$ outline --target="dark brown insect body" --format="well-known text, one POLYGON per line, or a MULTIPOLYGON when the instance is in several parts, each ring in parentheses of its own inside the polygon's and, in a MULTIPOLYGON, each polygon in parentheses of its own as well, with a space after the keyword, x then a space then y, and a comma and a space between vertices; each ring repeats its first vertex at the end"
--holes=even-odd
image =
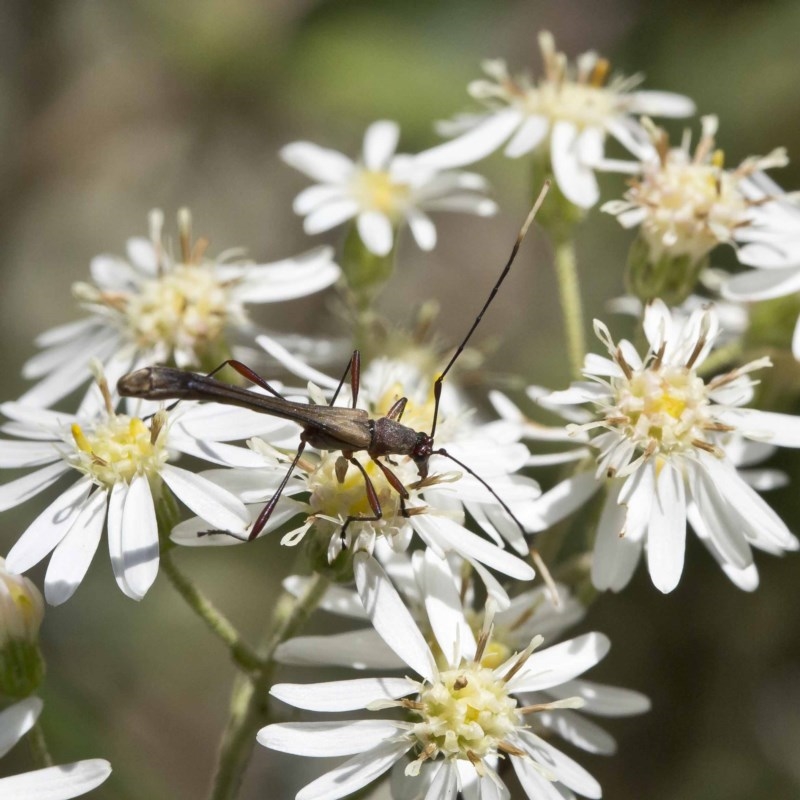
POLYGON ((430 434, 416 431, 400 422, 408 399, 402 398, 395 402, 384 418, 372 419, 366 410, 356 408, 360 378, 360 356, 356 350, 328 406, 292 402, 282 397, 270 384, 241 362, 230 360, 219 366, 214 372, 227 365, 270 394, 265 395, 205 376, 166 367, 148 367, 123 376, 118 383, 119 395, 154 400, 206 400, 242 407, 296 422, 302 427, 300 447, 281 483, 254 523, 248 538, 252 541, 264 528, 307 444, 323 450, 342 452, 336 467, 337 478, 343 482, 349 463, 359 470, 364 480, 367 496, 373 516, 347 517, 341 535, 352 521, 380 520, 382 512, 377 493, 363 465, 353 455, 357 452, 366 452, 401 498, 401 513, 406 515, 405 504, 410 495, 400 480, 381 459, 392 456, 408 456, 414 461, 421 479, 428 477, 430 455, 445 456, 474 476, 498 501, 514 520, 522 527, 508 507, 490 486, 464 464, 441 448, 434 449, 434 441, 442 386, 445 377, 463 351, 510 269, 523 238, 548 189, 546 184, 520 231, 509 258, 483 306, 463 340, 434 384, 434 410, 430 434), (354 404, 352 408, 334 407, 334 403, 349 373, 354 404))

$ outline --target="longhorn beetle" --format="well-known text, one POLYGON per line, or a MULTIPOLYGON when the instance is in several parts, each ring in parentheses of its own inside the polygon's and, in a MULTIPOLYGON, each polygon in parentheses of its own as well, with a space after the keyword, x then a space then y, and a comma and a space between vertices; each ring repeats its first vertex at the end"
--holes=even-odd
POLYGON ((343 482, 348 463, 356 467, 364 479, 366 494, 373 516, 348 516, 342 529, 342 536, 350 522, 380 520, 383 512, 376 491, 364 467, 354 456, 356 452, 365 451, 401 498, 401 513, 406 514, 404 503, 409 497, 409 493, 398 477, 379 459, 390 456, 408 456, 414 461, 421 479, 427 478, 430 456, 437 455, 447 457, 477 479, 496 499, 521 529, 521 525, 507 505, 484 480, 443 448, 436 449, 434 443, 443 381, 466 346, 510 270, 521 244, 549 188, 546 182, 518 235, 509 257, 486 301, 450 360, 434 383, 434 410, 430 433, 416 431, 400 422, 407 401, 406 397, 396 400, 385 417, 372 420, 366 410, 356 408, 360 379, 360 353, 355 351, 328 406, 299 403, 285 399, 265 380, 241 362, 229 359, 206 376, 167 367, 147 367, 125 375, 118 381, 119 395, 153 400, 180 399, 214 401, 262 412, 293 421, 302 426, 298 450, 275 493, 258 515, 246 540, 251 541, 263 531, 307 444, 319 449, 342 451, 336 466, 337 478, 343 482), (272 396, 264 395, 216 380, 211 376, 228 365, 272 396), (351 383, 353 408, 332 406, 349 373, 351 383))

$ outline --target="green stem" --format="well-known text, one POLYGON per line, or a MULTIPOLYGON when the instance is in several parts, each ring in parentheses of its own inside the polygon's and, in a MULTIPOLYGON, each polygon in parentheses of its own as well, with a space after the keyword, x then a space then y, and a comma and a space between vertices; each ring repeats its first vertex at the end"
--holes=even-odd
POLYGON ((44 768, 53 766, 53 761, 49 752, 43 730, 38 720, 29 731, 26 736, 35 766, 38 768, 44 768))
POLYGON ((257 730, 267 724, 269 716, 268 693, 274 667, 272 658, 277 647, 302 627, 323 596, 329 585, 329 579, 316 572, 303 593, 298 599, 285 591, 279 599, 263 647, 259 649, 262 666, 257 670, 237 676, 231 696, 229 719, 221 741, 216 773, 210 799, 215 800, 232 800, 236 797, 246 768, 250 760, 257 730))
POLYGON ((227 619, 177 568, 168 549, 162 550, 160 562, 161 568, 167 576, 174 587, 190 607, 203 621, 207 626, 228 648, 234 661, 245 670, 257 670, 263 668, 264 663, 254 651, 243 641, 241 636, 227 619))
POLYGON ((554 255, 556 272, 559 286, 560 300, 564 322, 570 366, 573 378, 580 378, 586 352, 586 348, 582 305, 578 274, 574 239, 570 234, 555 237, 555 248, 554 255))

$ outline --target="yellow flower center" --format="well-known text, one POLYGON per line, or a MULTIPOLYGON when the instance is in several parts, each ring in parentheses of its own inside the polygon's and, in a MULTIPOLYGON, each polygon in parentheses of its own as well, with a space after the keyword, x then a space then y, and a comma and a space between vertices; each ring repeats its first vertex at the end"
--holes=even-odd
POLYGON ((355 178, 355 193, 362 207, 383 213, 391 218, 401 216, 408 203, 410 196, 410 188, 408 184, 394 182, 388 171, 373 171, 362 169, 357 174, 355 178))
POLYGON ((429 758, 434 758, 440 753, 447 758, 475 759, 497 752, 499 744, 524 721, 517 708, 517 700, 509 695, 504 681, 496 677, 491 669, 477 664, 470 664, 462 667, 441 672, 435 682, 424 687, 419 696, 419 722, 415 723, 412 731, 429 758))
MULTIPOLYGON (((369 502, 364 477, 356 467, 346 462, 342 465, 340 453, 331 453, 323 456, 319 465, 309 479, 308 483, 311 494, 309 502, 315 514, 343 521, 348 517, 372 517, 376 515, 369 502), (341 470, 346 465, 342 481, 337 474, 337 464, 341 470)), ((382 524, 392 524, 400 511, 400 497, 386 479, 379 467, 369 457, 357 453, 356 457, 363 466, 374 488, 383 515, 382 524)), ((392 471, 401 472, 396 466, 392 471)))
POLYGON ((642 224, 642 231, 654 255, 659 258, 665 252, 674 257, 687 255, 696 261, 718 244, 729 241, 737 227, 747 218, 748 202, 738 187, 739 179, 734 174, 721 169, 721 155, 699 162, 689 158, 685 150, 673 149, 667 155, 665 160, 646 170, 641 179, 633 185, 626 197, 646 210, 647 215, 642 224))
POLYGON ((150 477, 158 474, 161 467, 167 460, 165 417, 160 411, 154 418, 149 429, 140 418, 115 415, 90 429, 85 430, 77 423, 73 424, 71 430, 76 449, 70 460, 73 466, 88 475, 97 483, 108 488, 121 481, 128 484, 138 473, 150 477))
POLYGON ((231 312, 228 286, 224 285, 215 274, 211 265, 179 264, 159 277, 142 283, 140 292, 128 298, 125 311, 131 331, 141 347, 165 344, 173 348, 200 350, 207 348, 221 337, 231 312))
POLYGON ((617 379, 613 385, 616 396, 616 405, 606 412, 606 419, 610 426, 618 430, 644 450, 668 453, 693 447, 697 441, 706 441, 704 429, 710 419, 707 410, 709 404, 705 384, 693 371, 684 367, 662 366, 658 369, 646 368, 633 374, 630 379, 617 379))

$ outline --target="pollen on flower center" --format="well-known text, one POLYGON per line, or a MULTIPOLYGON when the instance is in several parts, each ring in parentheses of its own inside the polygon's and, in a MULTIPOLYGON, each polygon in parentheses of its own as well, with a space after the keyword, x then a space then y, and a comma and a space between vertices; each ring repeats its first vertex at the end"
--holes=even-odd
MULTIPOLYGON (((339 520, 343 520, 350 516, 355 517, 371 517, 376 516, 369 502, 364 477, 358 469, 345 461, 342 465, 340 453, 331 453, 324 456, 319 465, 309 478, 308 485, 311 492, 309 503, 316 514, 339 520), (337 474, 337 464, 340 470, 346 467, 343 476, 337 474)), ((380 469, 371 459, 357 456, 362 464, 375 490, 384 520, 390 522, 400 513, 400 498, 398 494, 388 482, 380 469)))
POLYGON ((354 188, 361 204, 366 208, 383 213, 391 217, 401 213, 406 205, 410 195, 410 187, 406 184, 394 182, 387 171, 362 170, 356 175, 354 188))
POLYGON ((143 283, 139 293, 129 297, 124 310, 134 337, 142 347, 164 342, 173 347, 203 347, 221 336, 230 315, 229 287, 221 282, 208 265, 179 264, 159 277, 143 283))
POLYGON ((458 758, 474 760, 496 752, 508 735, 523 724, 523 718, 517 707, 517 700, 508 694, 505 682, 497 677, 491 669, 473 663, 462 667, 441 672, 435 682, 424 687, 414 708, 421 718, 411 730, 429 759, 441 754, 447 758, 458 758))
POLYGON ((729 240, 736 229, 746 218, 748 203, 738 187, 738 177, 719 168, 716 163, 699 163, 689 158, 685 150, 675 149, 667 154, 664 162, 653 168, 646 170, 641 180, 635 183, 628 194, 629 199, 645 209, 647 214, 641 228, 650 246, 657 254, 666 248, 674 256, 689 255, 698 259, 719 242, 729 240))
POLYGON ((85 431, 78 423, 73 424, 71 430, 75 448, 69 459, 73 466, 91 477, 98 483, 109 488, 120 481, 128 483, 138 474, 149 476, 156 474, 167 460, 166 433, 163 416, 157 413, 149 429, 140 418, 115 415, 85 431))
POLYGON ((646 368, 633 373, 630 378, 616 379, 613 385, 616 403, 606 413, 606 423, 645 451, 667 453, 695 446, 696 441, 705 439, 704 429, 709 420, 707 391, 703 380, 687 367, 662 365, 659 369, 646 368))

